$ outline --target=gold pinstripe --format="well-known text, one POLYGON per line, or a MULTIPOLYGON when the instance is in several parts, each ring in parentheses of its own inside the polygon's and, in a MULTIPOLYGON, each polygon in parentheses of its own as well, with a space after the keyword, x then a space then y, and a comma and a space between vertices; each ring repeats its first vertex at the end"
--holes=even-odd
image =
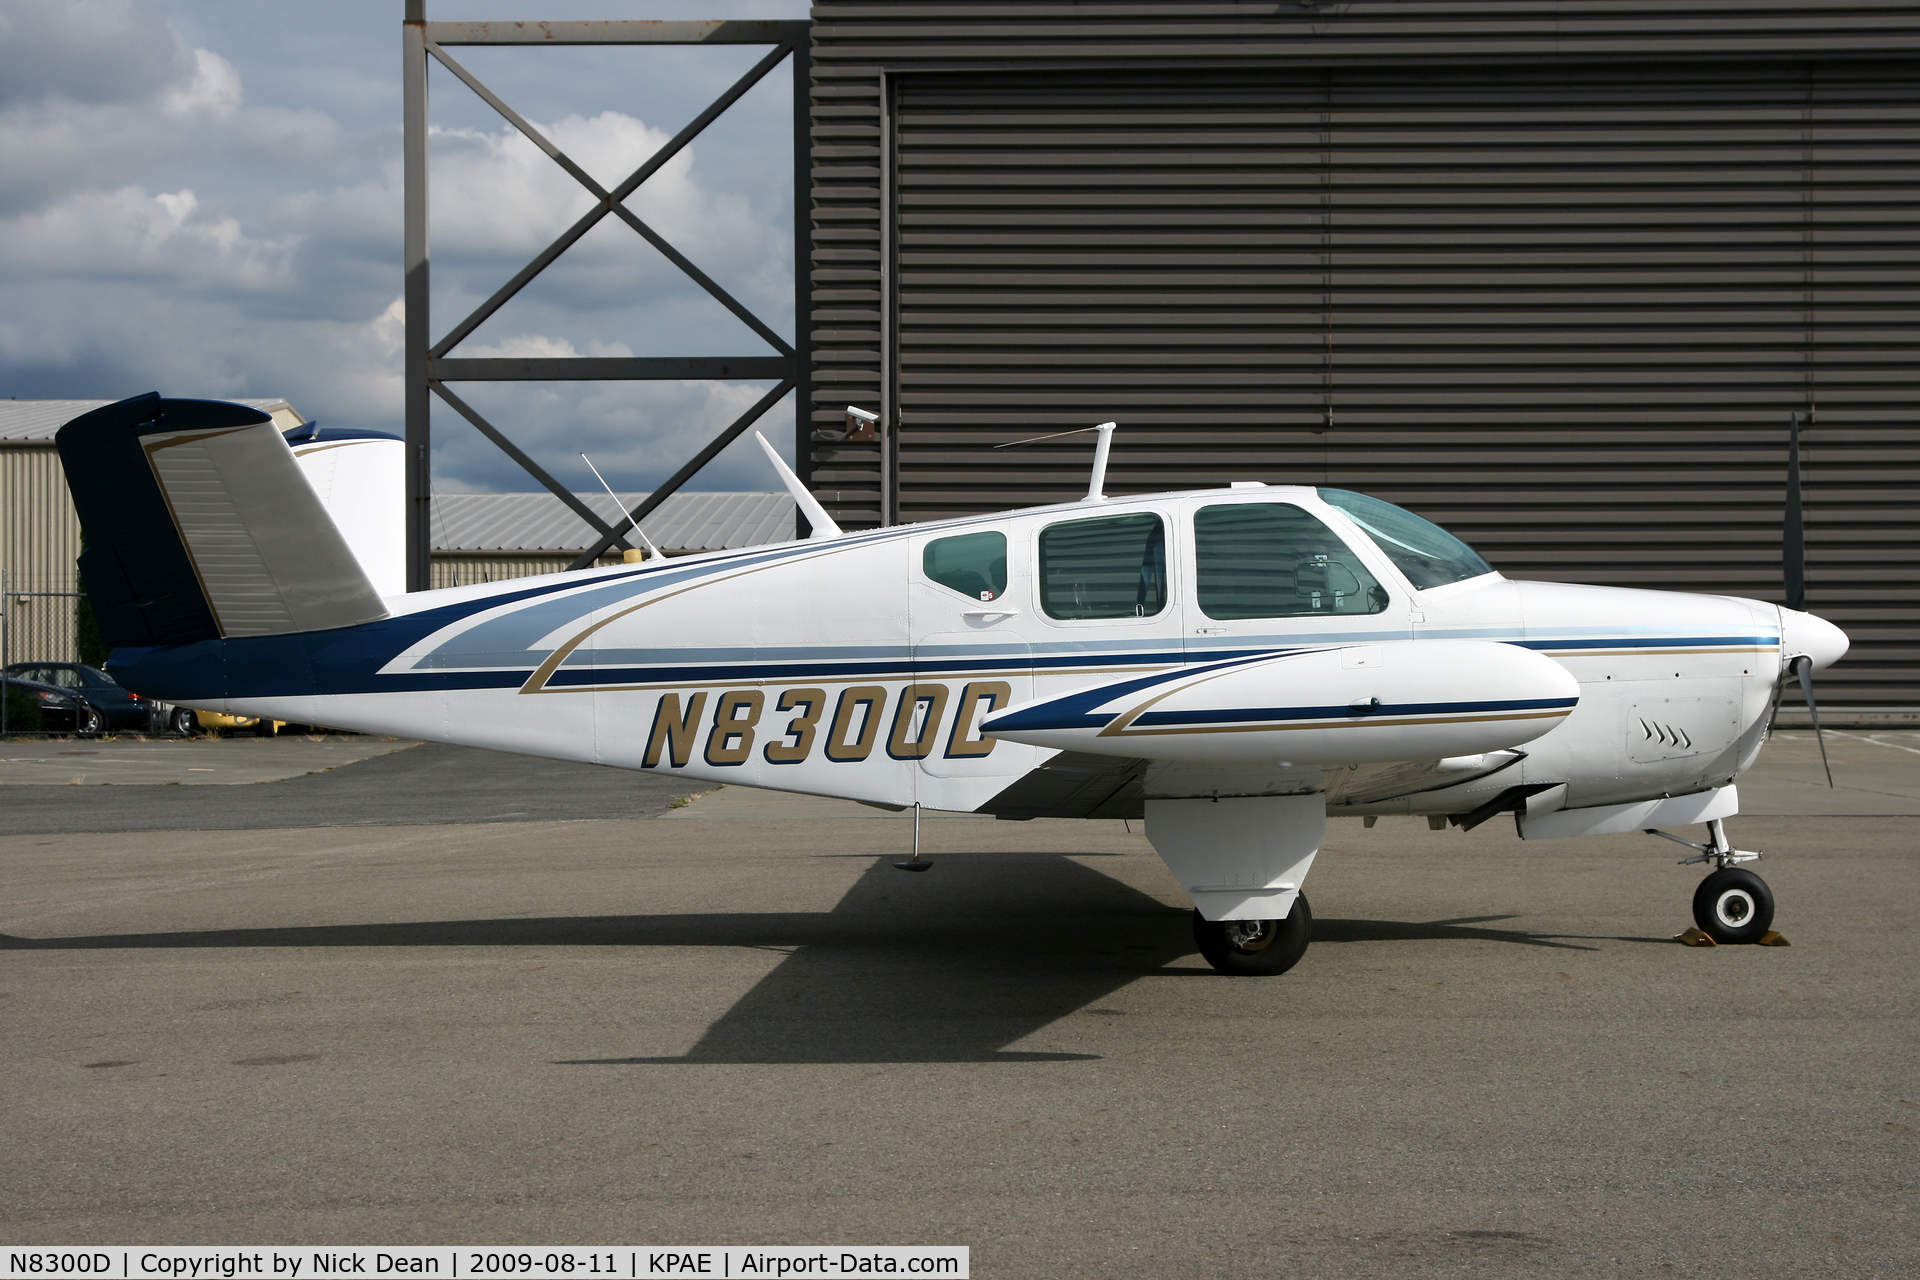
POLYGON ((1097 736, 1129 737, 1174 734, 1269 732, 1311 729, 1378 727, 1394 727, 1412 725, 1500 722, 1546 718, 1563 718, 1571 713, 1574 707, 1561 710, 1505 713, 1492 712, 1461 716, 1394 719, 1365 718, 1348 721, 1326 720, 1307 722, 1273 722, 1243 725, 1200 726, 1139 729, 1123 728, 1115 731, 1111 725, 1097 736))

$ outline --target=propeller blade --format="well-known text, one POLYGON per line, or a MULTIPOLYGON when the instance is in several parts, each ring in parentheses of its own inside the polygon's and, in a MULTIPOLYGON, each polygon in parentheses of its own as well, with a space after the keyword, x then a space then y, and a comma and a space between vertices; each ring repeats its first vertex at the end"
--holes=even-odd
POLYGON ((1783 534, 1783 572, 1786 608, 1802 612, 1805 607, 1805 547, 1802 511, 1800 449, 1799 435, 1800 417, 1795 412, 1791 417, 1787 481, 1783 534))
POLYGON ((1776 683, 1767 720, 1765 737, 1770 740, 1773 736, 1784 690, 1785 681, 1784 677, 1776 683))
POLYGON ((1812 663, 1810 657, 1802 656, 1793 661, 1792 668, 1798 679, 1812 721, 1830 788, 1834 787, 1830 766, 1824 744, 1823 732, 1820 725, 1811 679, 1812 663))

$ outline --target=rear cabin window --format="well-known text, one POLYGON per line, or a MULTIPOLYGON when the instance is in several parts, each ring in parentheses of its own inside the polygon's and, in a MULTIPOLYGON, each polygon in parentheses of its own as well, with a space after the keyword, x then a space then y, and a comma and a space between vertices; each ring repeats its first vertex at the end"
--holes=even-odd
POLYGON ((1165 609, 1167 600, 1166 548, 1163 522, 1157 514, 1138 513, 1051 525, 1039 537, 1040 599, 1045 614, 1056 619, 1093 619, 1156 616, 1165 609))
POLYGON ((1208 617, 1221 620, 1380 613, 1387 605, 1387 592, 1354 554, 1330 529, 1300 507, 1288 504, 1238 503, 1204 507, 1195 515, 1197 597, 1201 609, 1208 617))
POLYGON ((1004 594, 1007 582, 1007 543, 1004 535, 998 532, 983 532, 933 540, 923 550, 923 572, 931 580, 971 598, 983 601, 996 600, 1004 594))

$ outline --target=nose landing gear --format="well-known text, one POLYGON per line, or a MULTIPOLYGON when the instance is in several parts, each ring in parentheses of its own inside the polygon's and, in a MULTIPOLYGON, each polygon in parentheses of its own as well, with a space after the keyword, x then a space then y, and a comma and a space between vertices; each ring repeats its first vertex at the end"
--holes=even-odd
POLYGON ((1758 875, 1741 868, 1723 868, 1708 875, 1696 889, 1692 905, 1696 925, 1718 943, 1724 945, 1756 942, 1770 929, 1774 913, 1774 901, 1770 889, 1758 875))
POLYGON ((1709 862, 1718 867, 1699 884, 1693 897, 1692 908, 1697 927, 1720 945, 1755 943, 1770 931, 1775 908, 1772 892, 1761 877, 1736 865, 1760 859, 1761 853, 1734 849, 1726 837, 1721 819, 1708 821, 1710 844, 1700 844, 1651 828, 1646 833, 1681 843, 1699 851, 1695 856, 1681 860, 1681 865, 1709 862))

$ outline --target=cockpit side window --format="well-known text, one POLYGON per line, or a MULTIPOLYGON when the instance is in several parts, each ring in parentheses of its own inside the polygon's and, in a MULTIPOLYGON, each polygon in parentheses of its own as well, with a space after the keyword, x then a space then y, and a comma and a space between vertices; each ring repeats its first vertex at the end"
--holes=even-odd
POLYGON ((1004 594, 1007 582, 1007 542, 1003 533, 990 531, 936 539, 926 545, 923 552, 923 571, 929 579, 973 599, 984 601, 996 600, 1004 594))
POLYGON ((1318 496, 1354 521, 1417 589, 1427 589, 1493 573, 1493 568, 1463 541, 1421 517, 1395 505, 1361 493, 1321 488, 1318 496))
POLYGON ((1194 515, 1197 595, 1200 608, 1209 617, 1218 620, 1380 613, 1387 607, 1389 595, 1351 549, 1320 521, 1296 505, 1267 503, 1236 503, 1204 507, 1194 515))
POLYGON ((1167 600, 1167 565, 1164 526, 1157 513, 1133 514, 1055 524, 1043 530, 1039 537, 1040 599, 1043 610, 1055 619, 1085 619, 1156 616, 1165 609, 1167 600))

